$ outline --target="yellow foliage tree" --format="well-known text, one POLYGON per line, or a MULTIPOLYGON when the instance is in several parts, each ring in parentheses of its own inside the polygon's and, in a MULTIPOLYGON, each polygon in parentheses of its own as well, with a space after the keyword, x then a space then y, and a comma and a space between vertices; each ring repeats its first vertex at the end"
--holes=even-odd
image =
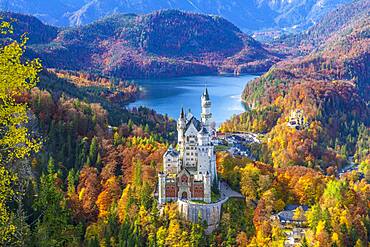
MULTIPOLYGON (((25 50, 27 38, 22 37, 20 42, 7 39, 1 39, 4 40, 0 44, 0 142, 0 236, 0 244, 8 242, 15 231, 15 227, 10 221, 10 213, 7 204, 12 198, 14 192, 11 186, 17 179, 16 175, 12 173, 14 161, 26 158, 32 151, 36 151, 40 148, 40 143, 30 135, 30 132, 27 127, 28 117, 27 113, 28 109, 27 103, 22 100, 22 96, 35 86, 38 80, 38 74, 41 69, 41 65, 38 59, 23 62, 22 58, 25 50)), ((4 36, 13 32, 10 23, 2 21, 0 25, 0 34, 4 36)))

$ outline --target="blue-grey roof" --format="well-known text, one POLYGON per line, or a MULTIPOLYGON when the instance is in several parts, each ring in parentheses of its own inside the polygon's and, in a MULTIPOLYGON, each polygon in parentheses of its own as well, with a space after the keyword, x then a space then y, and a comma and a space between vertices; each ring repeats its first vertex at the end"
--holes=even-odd
POLYGON ((201 127, 201 122, 198 120, 193 116, 187 121, 186 125, 186 129, 188 129, 188 127, 189 127, 191 123, 193 123, 197 131, 200 131, 202 126, 201 127))
POLYGON ((278 213, 277 212, 277 217, 278 215, 280 221, 298 221, 300 220, 295 220, 294 217, 295 210, 299 207, 303 207, 301 208, 305 211, 309 210, 307 205, 300 205, 290 204, 285 207, 285 210, 278 213))
POLYGON ((207 129, 203 126, 202 126, 200 131, 199 132, 200 134, 204 134, 202 135, 208 134, 208 133, 207 129))
POLYGON ((290 211, 284 210, 286 211, 282 211, 277 214, 277 217, 278 215, 280 221, 293 221, 294 211, 290 211))
POLYGON ((303 207, 301 208, 305 211, 307 211, 309 207, 306 205, 305 205, 290 204, 286 205, 285 210, 294 210, 299 207, 303 207))
POLYGON ((179 153, 177 151, 170 147, 165 153, 164 156, 168 156, 177 157, 179 156, 179 153))
POLYGON ((181 118, 185 118, 184 110, 182 106, 180 116, 181 118))
POLYGON ((207 100, 211 99, 209 97, 208 90, 206 87, 204 94, 203 92, 203 96, 204 96, 206 100, 207 100))

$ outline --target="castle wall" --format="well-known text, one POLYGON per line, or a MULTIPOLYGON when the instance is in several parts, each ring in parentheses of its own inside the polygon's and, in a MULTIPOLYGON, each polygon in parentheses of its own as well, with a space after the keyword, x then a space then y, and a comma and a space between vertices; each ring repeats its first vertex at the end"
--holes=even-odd
POLYGON ((207 222, 208 227, 205 233, 210 233, 218 227, 221 217, 221 208, 223 203, 227 201, 227 198, 215 203, 205 204, 179 200, 177 202, 180 215, 185 219, 189 221, 199 223, 199 216, 201 216, 201 220, 207 222))
POLYGON ((177 197, 177 193, 178 193, 176 184, 166 184, 166 188, 165 189, 166 193, 165 196, 168 197, 174 198, 177 197))
POLYGON ((198 184, 194 184, 192 188, 193 194, 192 192, 193 198, 202 198, 203 200, 204 194, 204 187, 203 183, 196 183, 198 184))

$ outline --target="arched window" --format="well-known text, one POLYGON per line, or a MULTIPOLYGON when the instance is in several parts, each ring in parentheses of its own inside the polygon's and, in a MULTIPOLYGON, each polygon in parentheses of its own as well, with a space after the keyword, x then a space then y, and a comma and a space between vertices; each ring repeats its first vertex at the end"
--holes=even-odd
POLYGON ((183 175, 181 178, 181 182, 183 183, 187 183, 188 179, 187 176, 183 175))

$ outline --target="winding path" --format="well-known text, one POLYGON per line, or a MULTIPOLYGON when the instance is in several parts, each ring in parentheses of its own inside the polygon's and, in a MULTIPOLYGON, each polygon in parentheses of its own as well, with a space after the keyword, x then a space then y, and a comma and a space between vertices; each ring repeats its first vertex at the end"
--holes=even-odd
POLYGON ((225 182, 224 181, 220 181, 220 188, 221 200, 232 198, 244 198, 244 196, 240 193, 231 189, 229 185, 225 182))

